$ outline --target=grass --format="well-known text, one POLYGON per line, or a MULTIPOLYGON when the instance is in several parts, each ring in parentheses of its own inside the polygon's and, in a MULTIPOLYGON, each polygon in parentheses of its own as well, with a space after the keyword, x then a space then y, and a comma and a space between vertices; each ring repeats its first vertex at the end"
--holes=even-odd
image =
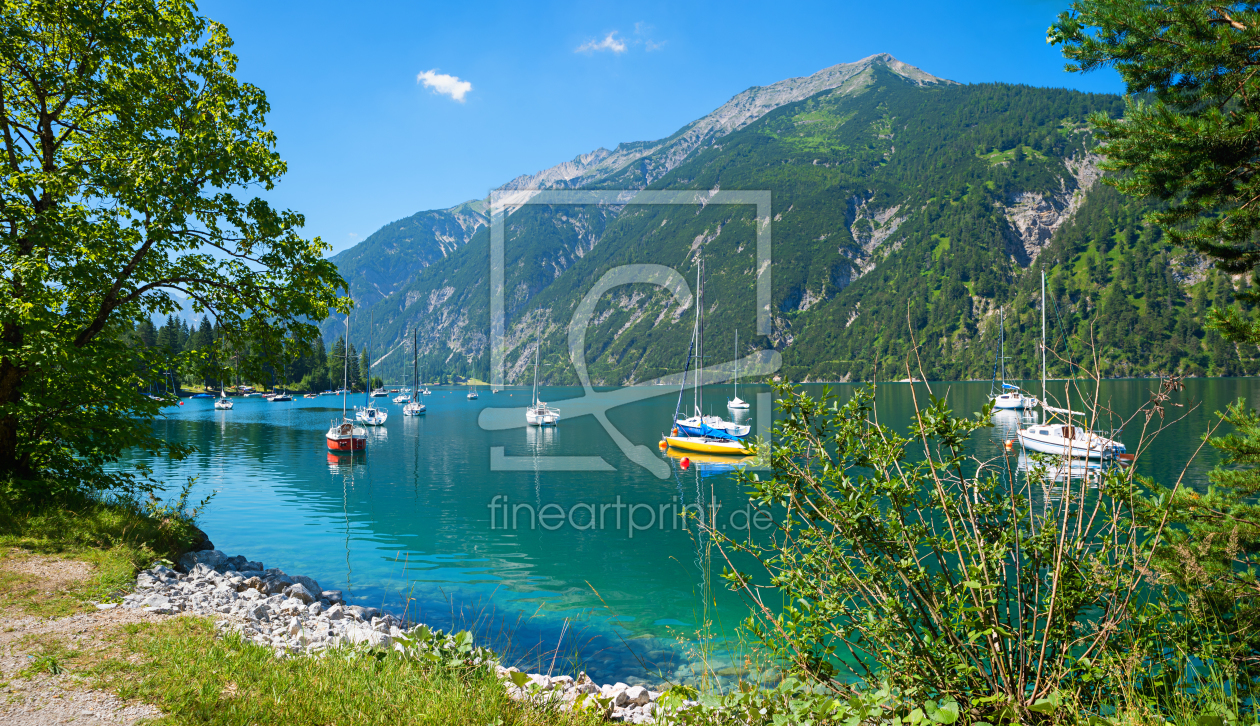
POLYGON ((109 601, 128 589, 136 572, 160 559, 175 560, 195 539, 190 524, 168 518, 160 519, 147 515, 137 503, 122 500, 110 502, 79 494, 67 494, 38 503, 24 503, 0 497, 0 593, 6 606, 26 613, 60 617, 93 608, 89 601, 109 601), (21 570, 24 562, 36 558, 80 561, 90 566, 90 574, 86 579, 49 586, 49 580, 21 570))
POLYGON ((601 721, 594 713, 568 713, 544 706, 513 701, 495 676, 483 669, 457 669, 424 665, 396 654, 335 651, 321 657, 277 659, 269 649, 232 635, 217 638, 212 624, 203 618, 177 618, 158 623, 125 626, 114 655, 92 667, 97 683, 127 699, 136 698, 156 705, 170 716, 155 722, 161 724, 240 725, 262 723, 305 724, 504 724, 595 724, 601 721))

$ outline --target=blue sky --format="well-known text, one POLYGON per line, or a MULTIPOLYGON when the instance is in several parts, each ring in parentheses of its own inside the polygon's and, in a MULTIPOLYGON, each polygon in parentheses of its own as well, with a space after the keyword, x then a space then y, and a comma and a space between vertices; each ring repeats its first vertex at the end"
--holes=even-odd
POLYGON ((599 147, 664 137, 747 89, 885 51, 934 75, 965 83, 1001 81, 1103 92, 1123 91, 1118 76, 1110 71, 1082 76, 1065 73, 1058 51, 1045 43, 1045 30, 1067 3, 1037 0, 773 3, 585 2, 446 3, 202 0, 200 11, 230 28, 240 60, 237 76, 266 90, 271 104, 270 122, 290 172, 268 199, 306 214, 308 235, 320 235, 340 252, 386 223, 426 209, 443 208, 476 197, 520 174, 535 172, 599 147))

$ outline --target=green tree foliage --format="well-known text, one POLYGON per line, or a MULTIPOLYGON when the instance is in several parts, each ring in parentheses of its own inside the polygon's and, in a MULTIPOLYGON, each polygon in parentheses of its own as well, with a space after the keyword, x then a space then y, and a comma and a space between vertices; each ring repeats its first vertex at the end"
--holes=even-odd
MULTIPOLYGON (((1096 116, 1094 122, 1107 142, 1108 168, 1121 172, 1108 182, 1129 196, 1154 198, 1166 202, 1148 215, 1173 245, 1191 245, 1227 273, 1250 273, 1251 284, 1237 290, 1225 274, 1210 275, 1188 298, 1178 299, 1160 279, 1163 260, 1130 255, 1114 270, 1128 299, 1145 290, 1142 311, 1129 310, 1120 294, 1109 294, 1103 305, 1125 316, 1107 334, 1117 337, 1129 334, 1142 345, 1174 351, 1195 336, 1201 337, 1203 354, 1194 366, 1222 376, 1254 371, 1255 345, 1260 342, 1260 327, 1251 311, 1259 295, 1260 174, 1260 79, 1256 74, 1256 48, 1260 46, 1260 11, 1256 3, 1138 2, 1131 0, 1076 0, 1049 30, 1049 40, 1062 46, 1072 72, 1115 67, 1131 92, 1124 121, 1096 116), (1178 318, 1175 325, 1161 331, 1155 316, 1178 318), (1200 334, 1192 323, 1207 318, 1210 329, 1200 334)), ((1207 493, 1178 487, 1160 490, 1171 523, 1156 564, 1189 598, 1181 641, 1234 684, 1239 702, 1254 698, 1254 686, 1260 679, 1260 592, 1256 579, 1260 556, 1260 469, 1260 418, 1240 400, 1221 416, 1236 432, 1209 442, 1226 455, 1223 464, 1210 473, 1207 493)))
POLYGON ((6 272, 0 302, 0 477, 100 486, 134 485, 137 480, 105 469, 126 448, 168 449, 148 425, 160 408, 141 391, 193 357, 181 349, 188 331, 159 333, 155 349, 127 346, 126 339, 138 321, 177 312, 174 291, 189 299, 195 312, 215 318, 221 339, 275 344, 286 335, 308 340, 331 306, 348 307, 335 293, 345 283, 323 256, 327 245, 300 237, 302 216, 235 193, 249 184, 269 190, 286 168, 264 123, 268 107, 264 92, 235 78, 236 61, 226 29, 199 15, 188 0, 116 0, 88 5, 47 0, 16 0, 0 8, 0 163, 4 168, 0 254, 6 272))
MULTIPOLYGON (((1107 181, 1128 195, 1163 199, 1168 203, 1149 215, 1176 244, 1192 245, 1230 273, 1249 273, 1260 282, 1260 203, 1260 176, 1256 163, 1260 146, 1260 78, 1256 73, 1255 49, 1260 46, 1260 10, 1255 3, 1193 1, 1141 2, 1134 0, 1076 0, 1049 30, 1048 40, 1061 46, 1070 71, 1086 72, 1109 66, 1120 73, 1130 94, 1123 119, 1097 115, 1091 119, 1107 145, 1107 169, 1122 172, 1107 181)), ((1214 321, 1234 340, 1260 344, 1260 324, 1235 310, 1213 308, 1214 321)), ((1250 303, 1260 302, 1260 294, 1250 290, 1238 296, 1250 303)))

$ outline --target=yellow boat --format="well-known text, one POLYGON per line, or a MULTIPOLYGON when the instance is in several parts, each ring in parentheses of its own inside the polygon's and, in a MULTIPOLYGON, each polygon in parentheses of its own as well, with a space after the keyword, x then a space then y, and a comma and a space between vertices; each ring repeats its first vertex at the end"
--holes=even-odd
POLYGON ((711 454, 745 456, 750 456, 756 453, 753 449, 747 448, 741 441, 706 437, 698 437, 670 436, 662 438, 668 448, 703 454, 711 454))
POLYGON ((706 465, 705 464, 721 465, 725 467, 736 467, 754 463, 757 459, 752 456, 745 456, 719 455, 689 452, 677 449, 666 449, 664 453, 668 457, 674 459, 688 458, 692 464, 706 465))

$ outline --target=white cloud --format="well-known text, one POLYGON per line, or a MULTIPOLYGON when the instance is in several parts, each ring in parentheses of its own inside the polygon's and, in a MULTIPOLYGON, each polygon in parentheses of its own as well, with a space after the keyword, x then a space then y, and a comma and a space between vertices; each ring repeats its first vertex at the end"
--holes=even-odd
POLYGON ((599 51, 611 51, 617 54, 623 53, 627 51, 628 45, 622 40, 616 37, 618 31, 611 31, 604 39, 599 41, 593 40, 588 41, 575 49, 575 52, 584 53, 589 53, 599 51))
POLYGON ((422 83, 424 87, 432 89, 434 93, 448 96, 458 102, 464 102, 466 94, 472 90, 472 84, 452 75, 437 73, 435 69, 422 72, 417 75, 417 82, 422 83))

